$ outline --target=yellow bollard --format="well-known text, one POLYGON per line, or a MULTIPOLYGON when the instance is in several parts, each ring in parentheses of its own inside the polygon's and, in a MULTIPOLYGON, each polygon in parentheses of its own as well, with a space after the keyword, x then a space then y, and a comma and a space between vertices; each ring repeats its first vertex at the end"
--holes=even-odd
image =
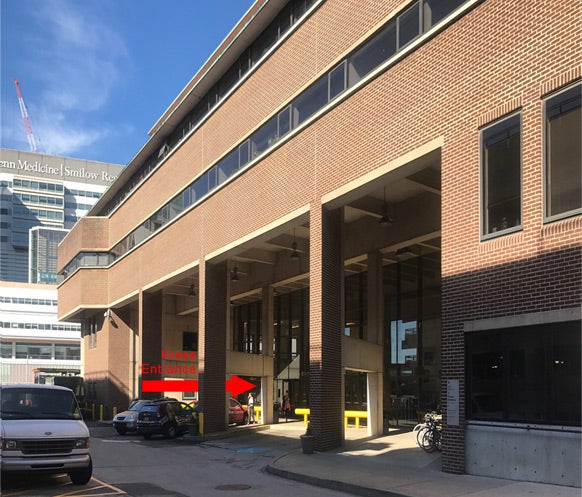
POLYGON ((117 409, 115 405, 113 408, 113 417, 115 417, 117 413, 117 409))
POLYGON ((199 424, 199 431, 200 435, 203 435, 204 433, 204 413, 200 412, 198 416, 199 424))
POLYGON ((100 404, 99 411, 99 420, 102 421, 103 421, 103 404, 100 404))

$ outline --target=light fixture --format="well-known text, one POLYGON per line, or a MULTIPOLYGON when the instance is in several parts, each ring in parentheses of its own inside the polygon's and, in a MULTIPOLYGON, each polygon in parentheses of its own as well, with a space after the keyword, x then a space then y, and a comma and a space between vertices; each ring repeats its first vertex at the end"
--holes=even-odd
POLYGON ((299 254, 297 251, 297 243, 295 237, 295 230, 294 228, 293 233, 292 252, 290 256, 290 259, 293 260, 298 260, 299 258, 299 254))
POLYGON ((104 318, 106 318, 108 319, 110 323, 115 324, 115 323, 112 311, 111 309, 107 309, 104 313, 104 318))
POLYGON ((239 279, 238 273, 238 269, 236 265, 235 265, 232 270, 231 273, 231 280, 234 281, 238 281, 239 279))
POLYGON ((392 224, 393 222, 392 218, 388 215, 388 206, 386 200, 386 189, 384 186, 384 194, 382 210, 382 214, 379 220, 379 224, 383 226, 387 226, 392 224))
POLYGON ((395 255, 398 256, 402 256, 407 255, 412 256, 416 255, 414 251, 410 248, 412 247, 404 247, 396 250, 395 255))
POLYGON ((188 295, 191 296, 196 296, 196 293, 194 284, 193 283, 190 287, 188 295))

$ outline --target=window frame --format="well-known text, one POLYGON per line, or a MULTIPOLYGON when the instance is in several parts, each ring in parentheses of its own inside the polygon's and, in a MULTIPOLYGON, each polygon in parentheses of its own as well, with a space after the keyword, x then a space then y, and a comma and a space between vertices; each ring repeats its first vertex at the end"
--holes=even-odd
POLYGON ((479 228, 481 241, 484 241, 517 232, 523 230, 523 121, 522 110, 518 109, 480 128, 479 133, 479 194, 480 224, 479 228), (515 225, 495 231, 489 232, 485 230, 488 217, 488 195, 486 189, 486 169, 487 165, 485 159, 485 138, 486 132, 498 126, 507 126, 507 122, 517 117, 519 120, 519 223, 515 225))
MULTIPOLYGON (((570 349, 574 346, 567 339, 576 333, 577 321, 567 321, 525 324, 500 328, 490 328, 464 332, 465 364, 465 393, 466 421, 478 423, 508 423, 551 426, 566 426, 581 427, 582 423, 579 411, 577 419, 562 418, 555 402, 556 395, 563 393, 554 391, 553 384, 563 376, 557 367, 564 367, 557 361, 566 346, 570 349), (473 412, 475 394, 487 394, 492 391, 498 393, 499 409, 473 412), (475 359, 477 351, 498 359, 495 368, 499 367, 501 372, 494 375, 492 367, 481 370, 489 372, 489 376, 475 376, 475 359), (526 368, 534 364, 531 352, 534 348, 526 348, 533 343, 543 353, 541 369, 526 368), (512 393, 519 387, 525 387, 524 393, 531 384, 535 384, 536 393, 522 396, 523 403, 519 404, 512 393), (477 386, 493 377, 492 388, 498 383, 498 388, 489 389, 477 386), (530 417, 535 410, 530 407, 536 402, 540 403, 537 408, 541 414, 541 418, 537 419, 530 417), (491 345, 484 351, 479 349, 479 341, 491 345), (525 410, 522 416, 516 415, 516 406, 525 410), (528 369, 528 375, 520 377, 516 372, 523 372, 528 369), (519 351, 530 351, 530 356, 520 355, 519 351), (529 337, 520 341, 520 337, 529 337)), ((571 363, 579 365, 579 361, 575 359, 571 363)), ((579 407, 579 403, 574 400, 572 404, 579 407)))
POLYGON ((551 101, 555 99, 559 99, 565 93, 573 90, 579 86, 582 91, 582 80, 577 80, 543 97, 542 116, 542 155, 543 189, 543 223, 550 223, 578 215, 582 214, 582 206, 576 209, 553 214, 548 214, 548 195, 551 194, 548 182, 549 165, 548 154, 548 108, 551 101))

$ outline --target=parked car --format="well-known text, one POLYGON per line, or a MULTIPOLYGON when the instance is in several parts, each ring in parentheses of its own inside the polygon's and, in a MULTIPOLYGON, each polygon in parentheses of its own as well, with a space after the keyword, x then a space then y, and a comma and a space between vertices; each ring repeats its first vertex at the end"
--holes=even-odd
POLYGON ((196 422, 193 409, 188 404, 172 399, 158 399, 160 400, 151 401, 143 405, 138 413, 137 426, 137 433, 148 439, 155 434, 161 434, 168 438, 174 438, 188 432, 192 424, 196 422))
MULTIPOLYGON (((230 398, 227 405, 228 415, 228 424, 237 424, 241 425, 249 423, 248 411, 246 407, 242 406, 235 398, 230 398)), ((193 400, 190 404, 197 416, 198 412, 198 402, 193 400)))
POLYGON ((133 432, 137 431, 137 420, 139 411, 142 406, 152 401, 143 399, 134 399, 130 404, 127 410, 119 413, 113 418, 113 426, 120 435, 124 435, 128 432, 133 432))
POLYGON ((90 436, 89 431, 83 420, 78 403, 72 390, 65 387, 36 384, 0 385, 0 397, 1 466, 2 474, 17 473, 26 478, 27 473, 67 473, 74 484, 81 485, 88 483, 92 475, 92 462, 89 450, 90 444, 90 436))

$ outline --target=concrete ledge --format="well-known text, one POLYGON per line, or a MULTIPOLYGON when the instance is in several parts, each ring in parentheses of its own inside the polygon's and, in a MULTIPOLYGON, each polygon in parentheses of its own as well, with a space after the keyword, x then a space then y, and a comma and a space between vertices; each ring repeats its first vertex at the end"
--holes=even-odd
MULTIPOLYGON (((286 470, 276 467, 277 461, 287 455, 282 455, 274 460, 266 466, 266 471, 271 474, 284 478, 324 488, 348 493, 365 497, 410 497, 403 494, 377 489, 370 488, 346 482, 317 477, 286 470)), ((310 457, 308 454, 304 457, 310 457)))

